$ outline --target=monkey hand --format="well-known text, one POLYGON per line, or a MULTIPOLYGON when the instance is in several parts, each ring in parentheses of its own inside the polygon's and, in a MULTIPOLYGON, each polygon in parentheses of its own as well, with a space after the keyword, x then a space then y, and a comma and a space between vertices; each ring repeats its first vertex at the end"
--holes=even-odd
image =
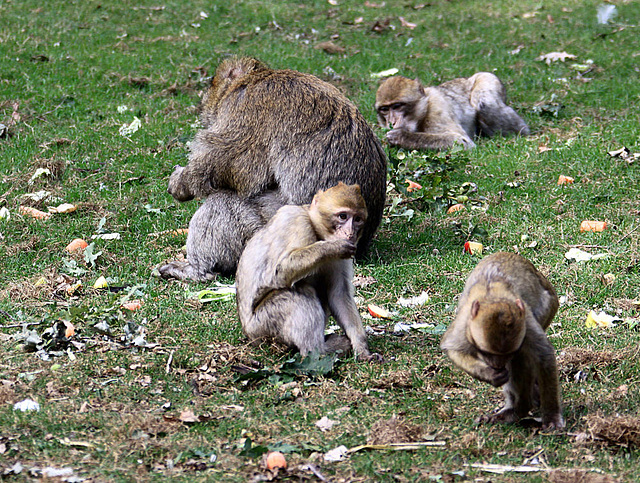
POLYGON ((495 387, 499 387, 507 383, 509 379, 510 375, 508 370, 504 367, 499 369, 490 367, 488 370, 489 373, 487 379, 484 379, 495 387))
POLYGON ((401 129, 393 129, 388 132, 387 131, 386 137, 390 144, 394 145, 398 145, 401 144, 405 136, 405 130, 401 129))
POLYGON ((326 242, 332 244, 332 248, 335 250, 335 254, 336 258, 344 259, 348 259, 354 256, 356 252, 356 244, 348 240, 344 239, 338 239, 326 242))
POLYGON ((176 200, 181 201, 188 201, 194 198, 194 196, 188 188, 188 186, 183 182, 182 177, 182 173, 185 168, 178 165, 174 167, 174 170, 170 177, 168 185, 168 191, 176 200))

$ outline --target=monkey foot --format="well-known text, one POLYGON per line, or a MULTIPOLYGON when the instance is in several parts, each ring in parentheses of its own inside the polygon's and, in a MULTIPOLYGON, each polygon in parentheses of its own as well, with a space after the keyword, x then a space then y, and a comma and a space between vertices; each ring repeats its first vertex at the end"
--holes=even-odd
POLYGON ((514 423, 519 421, 520 419, 512 408, 504 408, 496 413, 481 416, 476 420, 477 424, 490 423, 514 423))

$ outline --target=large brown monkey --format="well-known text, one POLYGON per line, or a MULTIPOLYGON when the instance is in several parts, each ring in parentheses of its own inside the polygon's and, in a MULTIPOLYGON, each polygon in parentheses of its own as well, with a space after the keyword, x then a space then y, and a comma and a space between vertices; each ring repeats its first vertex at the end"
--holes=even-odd
POLYGON ((354 299, 352 256, 367 219, 367 209, 358 185, 339 184, 315 195, 310 205, 282 207, 260 231, 248 242, 239 262, 236 277, 238 314, 244 331, 250 340, 273 339, 299 350, 303 356, 313 351, 324 353, 340 350, 347 352, 352 349, 359 360, 382 360, 379 355, 370 353, 365 332, 354 299), (330 335, 327 339, 324 334, 327 318, 332 314, 347 336, 330 335))
POLYGON ((564 426, 561 409, 561 397, 554 349, 546 337, 545 330, 550 324, 559 306, 557 295, 552 285, 529 261, 513 253, 500 252, 483 259, 472 272, 468 278, 459 301, 456 318, 442 338, 441 347, 456 365, 475 378, 489 383, 497 387, 504 385, 505 405, 499 412, 482 417, 480 421, 497 422, 515 422, 524 417, 535 407, 540 406, 543 429, 560 428, 564 426))
POLYGON ((369 212, 369 218, 363 230, 356 254, 363 255, 381 219, 385 198, 386 176, 386 157, 375 134, 355 106, 333 86, 313 76, 290 70, 274 70, 253 58, 231 58, 221 63, 211 84, 202 97, 200 113, 203 126, 191 144, 189 161, 186 167, 176 167, 169 181, 169 192, 180 202, 196 197, 208 199, 192 219, 187 242, 187 262, 174 262, 159 268, 164 277, 187 278, 202 280, 210 279, 218 272, 233 273, 246 241, 281 205, 309 203, 317 190, 329 188, 340 182, 360 184, 369 212))
POLYGON ((399 76, 392 77, 384 81, 377 91, 375 107, 377 112, 379 125, 385 128, 391 125, 392 130, 387 133, 387 138, 390 143, 406 149, 443 149, 459 144, 468 149, 475 147, 473 139, 475 135, 492 136, 497 133, 529 135, 529 128, 519 115, 506 104, 505 88, 501 81, 492 73, 480 72, 468 78, 458 78, 433 87, 425 87, 418 81, 399 76))

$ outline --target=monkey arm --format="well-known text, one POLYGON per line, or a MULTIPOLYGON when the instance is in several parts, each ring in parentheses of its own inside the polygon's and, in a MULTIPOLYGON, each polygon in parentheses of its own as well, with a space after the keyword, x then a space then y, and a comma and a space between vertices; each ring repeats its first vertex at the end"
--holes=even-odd
POLYGON ((466 351, 454 350, 445 350, 448 356, 456 366, 463 370, 476 379, 489 383, 496 387, 504 385, 509 380, 509 374, 506 368, 499 370, 491 367, 474 355, 466 351))
POLYGON ((355 248, 354 245, 345 240, 323 241, 321 240, 304 247, 295 249, 282 255, 275 268, 274 279, 274 288, 283 288, 290 287, 296 282, 309 276, 326 260, 333 259, 345 258, 345 255, 350 256, 355 248))
POLYGON ((461 144, 466 150, 475 147, 475 143, 463 132, 450 131, 430 132, 412 132, 401 129, 393 129, 387 133, 387 138, 391 144, 399 146, 406 149, 431 149, 435 150, 448 148, 453 146, 457 143, 461 144))
POLYGON ((332 265, 326 270, 328 279, 326 284, 329 288, 327 297, 330 310, 339 325, 344 331, 351 344, 354 352, 359 359, 364 360, 368 359, 371 355, 368 347, 367 338, 354 298, 352 281, 353 275, 353 263, 349 260, 339 260, 332 263, 332 265))
POLYGON ((555 355, 555 351, 548 339, 543 329, 536 323, 532 321, 529 326, 529 330, 526 341, 528 349, 532 355, 537 355, 537 359, 535 362, 537 366, 538 385, 540 393, 540 409, 542 417, 543 427, 551 429, 564 427, 564 421, 562 417, 561 400, 561 393, 558 376, 557 362, 555 355))

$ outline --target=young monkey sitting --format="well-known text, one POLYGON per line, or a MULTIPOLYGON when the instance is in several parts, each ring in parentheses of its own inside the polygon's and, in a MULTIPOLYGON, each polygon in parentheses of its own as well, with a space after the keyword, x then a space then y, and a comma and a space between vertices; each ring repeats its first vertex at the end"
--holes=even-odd
POLYGON ((288 205, 279 209, 270 221, 251 238, 240 258, 236 276, 238 313, 245 335, 254 342, 270 338, 297 349, 303 356, 311 352, 327 353, 341 350, 346 353, 352 350, 359 360, 382 360, 380 355, 370 353, 365 332, 354 298, 352 258, 367 218, 367 209, 358 185, 341 184, 316 194, 310 205, 298 206, 288 205), (331 314, 344 331, 346 336, 332 335, 325 338, 325 325, 331 314))
POLYGON ((441 341, 441 347, 457 366, 475 378, 489 383, 497 387, 504 386, 505 405, 499 412, 481 417, 479 421, 513 423, 528 415, 529 411, 539 406, 544 429, 562 428, 564 424, 561 409, 561 397, 554 349, 548 340, 545 333, 557 311, 559 304, 555 290, 545 277, 527 260, 516 254, 501 252, 484 258, 471 273, 460 297, 456 317, 441 341))

